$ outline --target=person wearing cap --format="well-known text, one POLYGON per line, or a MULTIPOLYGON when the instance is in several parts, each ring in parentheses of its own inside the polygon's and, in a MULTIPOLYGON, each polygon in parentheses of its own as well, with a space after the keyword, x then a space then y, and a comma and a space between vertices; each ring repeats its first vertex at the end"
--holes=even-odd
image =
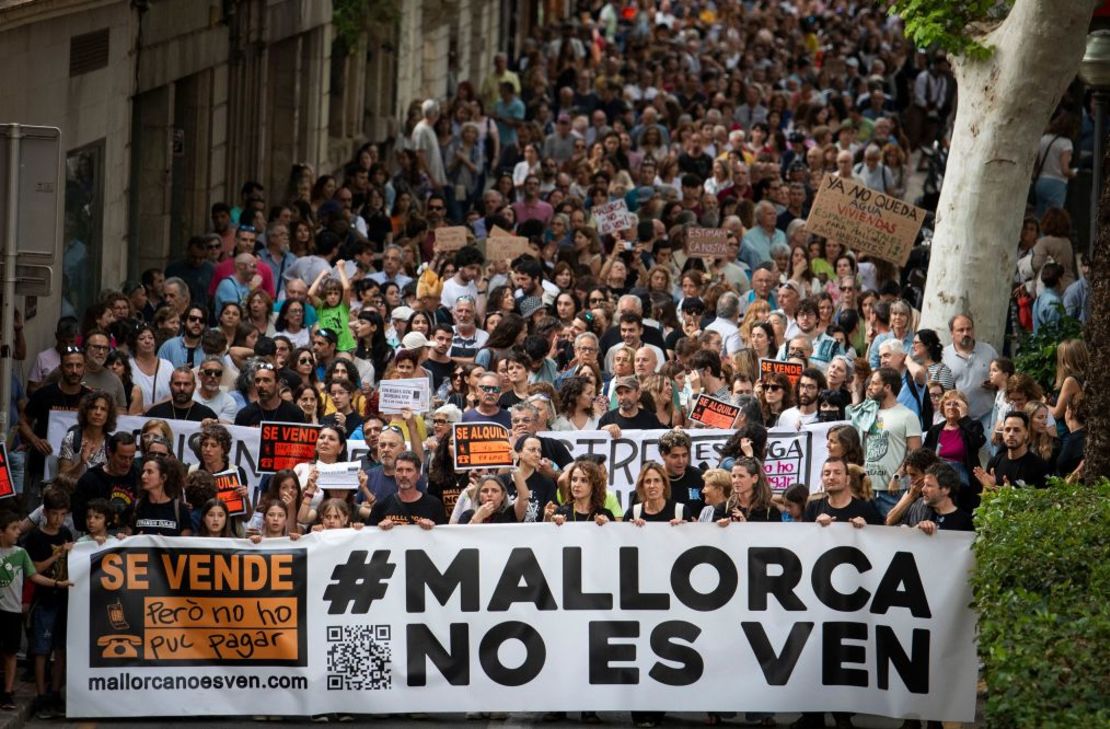
POLYGON ((522 317, 530 327, 534 324, 533 317, 539 313, 546 313, 541 297, 529 296, 520 300, 519 307, 522 317))
POLYGON ((408 331, 408 322, 415 312, 412 308, 402 305, 394 308, 390 315, 390 320, 385 333, 387 341, 392 348, 396 350, 400 348, 402 339, 408 331))
POLYGON ((613 438, 619 438, 625 429, 641 430, 664 429, 654 413, 645 410, 640 403, 640 383, 634 375, 615 378, 613 383, 618 405, 617 409, 608 411, 600 417, 598 425, 599 429, 608 431, 613 438))
MULTIPOLYGON (((207 288, 215 273, 216 266, 208 257, 208 241, 205 237, 193 236, 187 241, 185 259, 172 262, 166 266, 165 277, 175 277, 184 280, 190 291, 192 303, 205 306, 208 300, 207 288)), ((217 237, 213 242, 218 246, 221 245, 217 237)))

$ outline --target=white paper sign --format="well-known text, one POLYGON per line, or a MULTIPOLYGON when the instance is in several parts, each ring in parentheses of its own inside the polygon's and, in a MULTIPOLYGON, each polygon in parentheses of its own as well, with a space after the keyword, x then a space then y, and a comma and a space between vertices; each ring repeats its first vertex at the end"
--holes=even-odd
POLYGON ((430 409, 431 395, 429 381, 425 378, 382 380, 379 384, 379 411, 388 414, 400 414, 404 409, 408 409, 415 413, 424 413, 430 409))
POLYGON ((598 233, 602 235, 611 234, 633 227, 629 217, 634 218, 636 216, 630 216, 625 199, 620 199, 592 208, 591 214, 596 224, 598 233))
POLYGON ((348 489, 352 490, 358 488, 358 475, 360 467, 360 461, 350 461, 331 464, 316 462, 317 476, 317 487, 324 489, 348 489))

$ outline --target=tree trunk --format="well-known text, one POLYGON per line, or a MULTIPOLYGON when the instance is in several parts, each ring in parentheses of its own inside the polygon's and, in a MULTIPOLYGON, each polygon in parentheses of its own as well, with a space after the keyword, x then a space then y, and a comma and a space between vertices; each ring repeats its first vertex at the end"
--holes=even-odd
POLYGON ((1086 32, 1095 4, 1092 0, 1016 0, 1006 19, 982 39, 994 51, 987 60, 977 61, 962 56, 953 59, 959 98, 946 174, 938 207, 921 326, 935 329, 943 337, 948 336, 948 320, 955 314, 970 313, 976 322, 976 337, 1001 349, 1017 247, 1038 141, 1084 53, 1086 32))
POLYGON ((1110 478, 1110 368, 1106 367, 1107 358, 1110 354, 1110 173, 1110 147, 1103 160, 1104 180, 1098 215, 1098 236, 1093 249, 1090 274, 1091 316, 1085 327, 1084 338, 1090 348, 1090 365, 1086 374, 1085 394, 1088 414, 1086 432, 1083 477, 1089 484, 1099 478, 1110 478))

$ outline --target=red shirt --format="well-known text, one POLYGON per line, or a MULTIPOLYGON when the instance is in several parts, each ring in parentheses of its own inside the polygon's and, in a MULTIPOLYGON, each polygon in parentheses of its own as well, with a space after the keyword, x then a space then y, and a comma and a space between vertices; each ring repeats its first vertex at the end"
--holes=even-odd
MULTIPOLYGON (((208 287, 208 297, 213 297, 220 281, 235 273, 235 261, 233 257, 225 260, 216 265, 208 287)), ((276 294, 275 284, 272 271, 264 261, 259 261, 257 272, 261 278, 261 286, 273 299, 276 294)))

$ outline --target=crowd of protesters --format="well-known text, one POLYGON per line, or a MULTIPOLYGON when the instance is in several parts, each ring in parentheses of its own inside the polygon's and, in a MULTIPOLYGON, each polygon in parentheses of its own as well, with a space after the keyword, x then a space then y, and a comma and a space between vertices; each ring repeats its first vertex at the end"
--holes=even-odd
MULTIPOLYGON (((18 389, 18 419, 10 454, 21 466, 28 515, 0 522, 3 560, 37 583, 29 622, 42 717, 58 712, 64 652, 65 552, 79 535, 99 542, 128 534, 286 539, 315 529, 537 522, 807 522, 970 530, 982 489, 1046 485, 1047 477, 1074 475, 1082 463, 1087 349, 1080 339, 1060 343, 1055 386, 1049 392, 976 336, 971 315, 954 316, 945 333, 919 327, 921 275, 852 250, 851 243, 807 234, 806 218, 822 178, 837 175, 900 198, 912 187, 918 148, 943 137, 956 103, 955 83, 942 54, 920 52, 902 37, 900 21, 857 3, 710 3, 665 0, 593 4, 575 21, 543 29, 512 59, 500 54, 486 78, 459 82, 450 98, 414 102, 396 139, 363 146, 335 176, 295 165, 285 191, 245 182, 240 198, 211 205, 211 228, 189 239, 183 257, 106 293, 98 303, 57 323, 56 345, 34 356, 18 389), (254 427, 265 420, 321 424, 315 459, 267 478, 257 492, 243 487, 252 515, 234 518, 216 496, 213 475, 232 469, 230 424, 254 427), (617 503, 602 459, 576 459, 544 431, 670 429, 658 439, 662 462, 644 464, 631 503, 617 503), (773 493, 763 472, 768 428, 799 428, 834 420, 820 482, 773 493), (488 420, 510 427, 518 466, 504 473, 457 472, 452 465, 451 423, 488 420), (741 407, 717 467, 704 472, 690 466, 692 407, 702 393, 741 407), (394 378, 427 378, 434 403, 429 412, 380 413, 377 386, 394 378), (318 465, 345 461, 349 439, 366 441, 357 491, 331 491, 318 485, 318 465), (728 254, 711 260, 686 255, 686 237, 694 226, 727 230, 728 254), (635 220, 614 235, 599 235, 592 209, 622 199, 635 220), (199 421, 192 467, 176 460, 173 421, 199 421), (49 413, 76 410, 77 422, 58 445, 48 441, 49 413), (435 231, 466 225, 469 245, 444 253, 435 231), (802 376, 760 375, 760 358, 797 361, 802 376), (531 253, 500 258, 496 234, 527 238, 531 253), (122 414, 147 416, 141 435, 116 430, 122 414), (30 560, 16 560, 21 534, 30 560)), ((1033 210, 1022 233, 1013 307, 1014 326, 1037 330, 1067 314, 1085 321, 1089 307, 1085 262, 1074 257, 1060 190, 1072 173, 1073 118, 1062 111, 1042 143, 1033 210)), ((20 596, 5 593, 3 655, 15 657, 22 608, 20 596)), ((636 713, 637 726, 655 726, 662 714, 636 713)), ((824 726, 824 717, 804 714, 793 726, 824 726)), ((11 708, 12 670, 7 670, 2 708, 11 708)))

